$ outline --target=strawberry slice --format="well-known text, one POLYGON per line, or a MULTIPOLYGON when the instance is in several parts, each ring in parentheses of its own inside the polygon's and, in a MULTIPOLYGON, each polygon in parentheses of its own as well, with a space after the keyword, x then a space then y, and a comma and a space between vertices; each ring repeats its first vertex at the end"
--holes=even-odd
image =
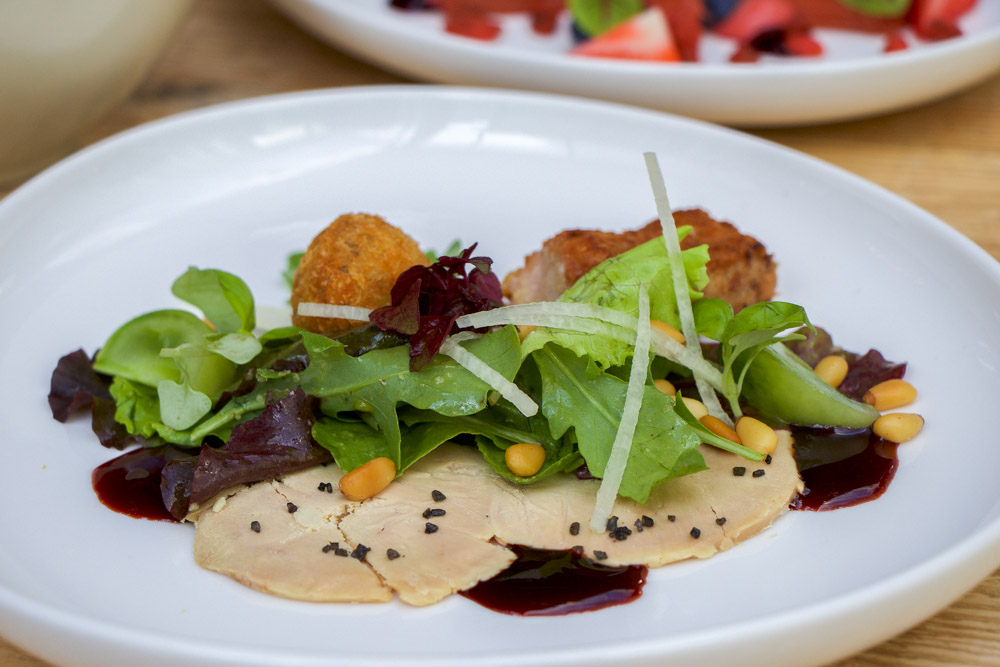
POLYGON ((698 46, 702 33, 702 25, 709 17, 702 0, 646 0, 647 6, 660 8, 666 16, 670 30, 682 59, 688 62, 698 61, 698 46))
POLYGON ((679 51, 673 37, 666 15, 658 7, 651 7, 643 12, 576 46, 570 53, 584 56, 651 61, 666 61, 675 62, 681 60, 679 51))
POLYGON ((762 34, 804 27, 800 14, 794 4, 788 0, 743 0, 728 16, 725 20, 715 26, 714 31, 719 35, 733 39, 741 45, 746 45, 762 34))
POLYGON ((962 34, 956 22, 960 17, 974 7, 978 0, 914 0, 908 18, 912 24, 917 35, 923 39, 932 40, 940 40, 956 37, 962 34))

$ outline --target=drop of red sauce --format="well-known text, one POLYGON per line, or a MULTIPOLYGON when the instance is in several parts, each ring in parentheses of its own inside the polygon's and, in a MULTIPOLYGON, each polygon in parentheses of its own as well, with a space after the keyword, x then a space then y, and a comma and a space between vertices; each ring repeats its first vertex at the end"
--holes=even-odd
POLYGON ((520 546, 512 546, 518 558, 507 570, 460 594, 496 612, 525 616, 554 616, 595 610, 630 602, 640 597, 649 570, 644 566, 605 566, 587 559, 579 549, 568 551, 549 551, 520 546))
POLYGON ((791 509, 811 511, 826 511, 855 505, 876 499, 886 491, 898 467, 897 445, 876 436, 868 429, 854 430, 797 428, 793 432, 797 462, 805 489, 791 505, 791 509))
POLYGON ((177 522, 164 505, 160 489, 161 473, 164 465, 175 457, 177 450, 171 447, 138 448, 121 455, 97 467, 92 474, 92 485, 100 501, 110 509, 134 518, 177 522))

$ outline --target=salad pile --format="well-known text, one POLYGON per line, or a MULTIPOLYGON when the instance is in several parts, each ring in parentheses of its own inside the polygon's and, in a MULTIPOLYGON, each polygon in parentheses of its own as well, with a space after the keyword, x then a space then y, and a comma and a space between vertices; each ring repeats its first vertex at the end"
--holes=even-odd
POLYGON ((730 39, 734 45, 729 57, 732 62, 753 62, 763 54, 795 56, 822 56, 824 47, 812 36, 815 28, 827 28, 883 35, 885 52, 906 49, 908 36, 931 42, 961 36, 958 20, 975 6, 977 0, 389 0, 391 6, 402 10, 442 11, 447 32, 489 41, 500 35, 499 15, 516 13, 530 15, 534 31, 549 35, 568 22, 576 44, 571 53, 587 56, 659 61, 698 61, 701 38, 708 34, 730 39))
MULTIPOLYGON (((332 338, 292 326, 255 332, 255 300, 243 280, 222 270, 190 268, 173 283, 172 293, 201 311, 159 310, 141 315, 118 328, 92 359, 80 350, 62 358, 53 376, 49 400, 55 417, 63 422, 78 408, 91 407, 94 430, 105 447, 170 446, 160 485, 166 507, 178 518, 233 485, 261 480, 332 460, 347 473, 375 459, 390 459, 397 475, 450 439, 476 447, 496 473, 517 484, 531 484, 555 474, 582 470, 602 481, 591 524, 602 528, 617 495, 645 502, 654 486, 706 468, 699 447, 704 442, 759 462, 766 455, 709 430, 682 399, 686 393, 699 397, 712 417, 729 424, 748 410, 771 423, 865 428, 880 415, 874 407, 831 388, 785 344, 813 329, 802 307, 784 302, 762 302, 735 313, 727 302, 702 297, 709 251, 705 245, 681 251, 679 241, 688 230, 664 224, 664 235, 602 263, 579 280, 556 302, 503 307, 490 259, 472 255, 473 248, 401 274, 388 306, 373 311, 335 304, 299 304, 313 316, 369 319, 371 324, 332 338), (532 474, 517 474, 507 466, 505 451, 524 442, 542 447, 545 458, 532 474), (659 390, 652 381, 669 373, 691 381, 675 398, 659 390), (651 320, 667 323, 684 334, 679 341, 651 325, 651 320), (703 353, 702 339, 713 341, 711 355, 703 353), (522 339, 516 326, 535 328, 522 339)), ((646 155, 659 214, 665 224, 672 218, 655 157, 646 155)))

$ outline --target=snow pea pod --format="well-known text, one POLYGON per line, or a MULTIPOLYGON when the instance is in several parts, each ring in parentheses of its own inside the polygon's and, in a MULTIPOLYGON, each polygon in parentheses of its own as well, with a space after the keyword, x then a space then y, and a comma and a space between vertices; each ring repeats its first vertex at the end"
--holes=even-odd
POLYGON ((742 389, 742 396, 765 416, 790 424, 813 426, 860 428, 870 426, 879 415, 878 411, 868 404, 852 400, 821 380, 807 364, 780 342, 766 348, 757 355, 747 370, 742 389))

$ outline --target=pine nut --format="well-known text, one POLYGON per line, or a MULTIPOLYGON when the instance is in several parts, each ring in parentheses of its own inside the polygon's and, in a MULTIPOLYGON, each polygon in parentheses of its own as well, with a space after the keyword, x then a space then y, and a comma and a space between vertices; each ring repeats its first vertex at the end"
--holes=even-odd
POLYGON ((865 402, 871 405, 880 412, 894 409, 908 405, 916 399, 917 391, 911 384, 901 379, 891 379, 871 387, 864 397, 865 402))
POLYGON ((685 338, 681 331, 666 322, 654 319, 650 321, 651 326, 670 337, 681 344, 685 344, 685 338))
POLYGON ((754 418, 747 416, 743 416, 735 423, 735 429, 741 440, 743 445, 765 455, 772 454, 777 447, 778 439, 776 432, 768 425, 754 418))
POLYGON ((396 467, 393 461, 386 457, 380 457, 371 460, 346 474, 341 479, 339 483, 339 489, 344 496, 353 501, 360 501, 373 497, 386 488, 395 476, 396 467))
POLYGON ((880 437, 895 443, 903 443, 915 437, 920 431, 924 424, 924 419, 919 415, 911 413, 892 413, 880 416, 872 426, 873 432, 880 437))
POLYGON ((682 395, 683 401, 689 412, 691 412, 694 417, 699 420, 704 416, 708 415, 708 411, 704 404, 698 400, 682 395))
POLYGON ((740 437, 734 430, 721 420, 711 415, 705 415, 700 418, 699 422, 714 434, 738 444, 742 444, 740 437))
POLYGON ((529 477, 537 473, 543 465, 545 460, 545 451, 542 446, 532 443, 520 443, 509 446, 505 451, 505 461, 509 470, 520 477, 529 477))
POLYGON ((676 396, 676 390, 673 384, 669 380, 663 379, 656 379, 653 383, 654 385, 659 391, 672 397, 676 396))
POLYGON ((846 376, 848 369, 848 364, 845 358, 835 355, 830 355, 820 360, 814 368, 815 373, 825 382, 836 389, 843 381, 846 376))

